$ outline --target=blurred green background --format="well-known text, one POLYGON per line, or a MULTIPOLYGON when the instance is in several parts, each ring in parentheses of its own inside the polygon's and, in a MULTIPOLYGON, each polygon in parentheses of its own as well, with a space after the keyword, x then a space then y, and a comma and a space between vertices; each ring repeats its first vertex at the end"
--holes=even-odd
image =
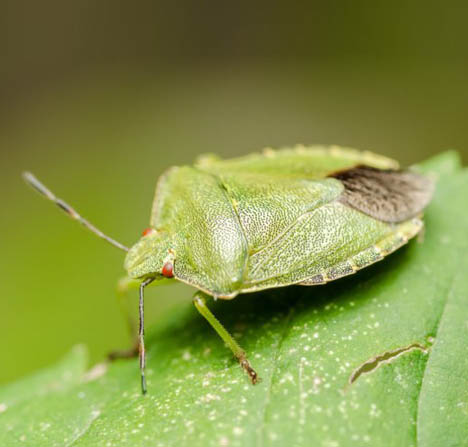
MULTIPOLYGON (((0 160, 1 170, 0 273, 0 382, 8 381, 55 360, 76 343, 87 343, 94 362, 113 349, 127 346, 129 339, 114 294, 115 281, 122 275, 123 254, 81 229, 28 189, 20 179, 21 170, 28 169, 110 235, 130 245, 147 225, 156 179, 169 165, 189 163, 201 152, 216 152, 223 156, 237 156, 267 146, 275 147, 300 143, 329 143, 347 145, 387 154, 409 164, 449 148, 457 148, 468 161, 467 113, 468 109, 468 3, 464 1, 443 2, 378 2, 372 1, 314 2, 226 2, 96 1, 82 0, 78 2, 12 0, 3 2, 0 23, 0 160)), ((178 284, 148 291, 148 326, 173 305, 190 305, 191 289, 178 284)))

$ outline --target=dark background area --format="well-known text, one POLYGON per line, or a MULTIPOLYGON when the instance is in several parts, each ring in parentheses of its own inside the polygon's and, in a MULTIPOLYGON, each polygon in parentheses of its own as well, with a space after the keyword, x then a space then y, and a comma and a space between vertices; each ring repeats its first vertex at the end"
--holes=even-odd
MULTIPOLYGON (((451 147, 460 151, 466 163, 468 156, 467 114, 468 110, 468 3, 463 1, 443 2, 262 2, 233 4, 228 2, 88 1, 70 2, 3 1, 0 22, 0 198, 2 205, 0 225, 0 352, 1 356, 0 381, 7 381, 53 361, 78 342, 88 344, 93 362, 112 349, 127 345, 128 339, 114 294, 114 283, 123 273, 123 254, 68 221, 49 204, 33 194, 20 180, 21 171, 28 168, 97 225, 126 244, 136 241, 147 224, 157 176, 170 165, 189 163, 201 152, 216 152, 223 156, 238 156, 266 146, 276 147, 301 143, 341 144, 383 153, 409 164, 451 147)), ((148 324, 152 324, 173 305, 190 305, 191 289, 183 285, 162 287, 148 292, 148 324)))

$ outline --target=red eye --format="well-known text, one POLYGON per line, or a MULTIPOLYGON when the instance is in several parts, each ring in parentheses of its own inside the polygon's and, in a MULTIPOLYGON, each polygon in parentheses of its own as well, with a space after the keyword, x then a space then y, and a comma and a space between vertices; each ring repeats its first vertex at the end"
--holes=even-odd
POLYGON ((174 276, 173 271, 173 266, 172 262, 166 262, 163 266, 162 271, 162 275, 168 278, 172 278, 174 276))
POLYGON ((142 232, 142 236, 146 236, 153 233, 155 230, 152 228, 147 228, 142 232))

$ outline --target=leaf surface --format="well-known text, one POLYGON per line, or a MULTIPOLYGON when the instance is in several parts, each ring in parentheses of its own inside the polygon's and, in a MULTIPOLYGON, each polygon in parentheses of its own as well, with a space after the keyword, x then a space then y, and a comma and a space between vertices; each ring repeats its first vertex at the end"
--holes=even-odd
POLYGON ((414 241, 383 261, 352 276, 323 286, 286 288, 238 297, 231 301, 210 303, 213 311, 242 344, 263 380, 253 387, 212 330, 189 303, 147 331, 149 394, 143 397, 140 393, 137 360, 120 361, 85 372, 86 355, 81 348, 75 350, 60 363, 31 377, 0 388, 0 445, 9 447, 168 446, 374 446, 468 446, 468 265, 467 214, 468 172, 462 169, 454 153, 445 153, 420 165, 417 169, 439 175, 435 196, 426 214, 427 228, 423 244, 414 241))

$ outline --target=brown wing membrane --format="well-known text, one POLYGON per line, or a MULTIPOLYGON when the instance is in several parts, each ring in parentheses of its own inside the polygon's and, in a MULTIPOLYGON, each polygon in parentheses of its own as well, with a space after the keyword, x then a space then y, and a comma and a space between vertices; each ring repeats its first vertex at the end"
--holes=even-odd
POLYGON ((401 222, 419 214, 430 201, 434 187, 433 183, 429 178, 410 171, 382 170, 366 166, 360 166, 329 175, 343 182, 345 189, 340 201, 368 215, 384 222, 401 222))

